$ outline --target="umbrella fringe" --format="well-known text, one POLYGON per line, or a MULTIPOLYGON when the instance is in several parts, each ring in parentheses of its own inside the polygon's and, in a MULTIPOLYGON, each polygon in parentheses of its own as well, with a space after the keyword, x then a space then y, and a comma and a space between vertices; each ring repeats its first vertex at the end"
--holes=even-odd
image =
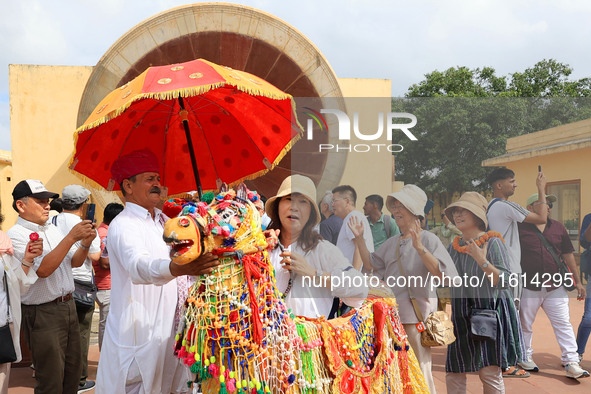
MULTIPOLYGON (((271 168, 261 170, 257 172, 241 178, 229 184, 229 187, 233 187, 239 184, 244 181, 249 180, 253 180, 259 177, 264 175, 275 168, 279 163, 291 149, 295 143, 297 143, 304 133, 300 132, 281 150, 277 157, 273 162, 270 167, 271 168)), ((217 191, 215 190, 206 190, 209 191, 217 191)))
POLYGON ((135 102, 145 99, 168 100, 180 97, 187 98, 203 94, 220 87, 228 86, 232 86, 243 92, 247 93, 251 95, 260 96, 276 100, 280 100, 291 99, 292 109, 296 107, 292 96, 286 93, 281 94, 277 93, 272 93, 265 89, 255 88, 245 84, 233 83, 226 81, 213 84, 195 87, 180 89, 176 89, 171 91, 161 92, 142 93, 135 95, 132 99, 121 106, 102 117, 88 124, 84 124, 75 131, 76 134, 86 130, 94 128, 111 120, 117 117, 123 113, 135 102))
POLYGON ((69 172, 81 179, 83 183, 84 183, 95 189, 100 190, 102 189, 108 192, 114 192, 114 193, 118 190, 114 190, 116 189, 110 191, 105 187, 100 184, 87 176, 80 173, 74 169, 72 169, 68 167, 69 172))
MULTIPOLYGON (((257 172, 241 178, 229 184, 229 187, 233 187, 245 181, 255 179, 265 174, 274 169, 285 156, 290 151, 294 144, 298 142, 303 135, 300 131, 280 152, 269 168, 261 170, 257 172)), ((73 160, 73 156, 71 157, 68 169, 71 173, 81 179, 85 183, 98 190, 102 189, 107 190, 105 187, 88 177, 71 168, 70 166, 73 160)), ((189 191, 173 194, 168 196, 169 198, 186 194, 189 191)), ((217 188, 213 189, 203 189, 204 192, 212 191, 216 193, 217 188)), ((116 193, 116 190, 111 191, 116 193)))

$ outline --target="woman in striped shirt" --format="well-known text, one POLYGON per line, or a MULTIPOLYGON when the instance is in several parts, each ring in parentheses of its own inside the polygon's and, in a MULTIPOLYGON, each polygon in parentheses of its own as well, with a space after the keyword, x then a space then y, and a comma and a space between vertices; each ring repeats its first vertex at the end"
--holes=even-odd
POLYGON ((524 356, 519 318, 508 286, 509 282, 508 253, 500 234, 493 232, 485 232, 487 225, 486 211, 487 200, 477 192, 465 192, 458 201, 446 208, 445 214, 462 232, 462 237, 456 237, 448 249, 463 283, 451 286, 452 310, 452 319, 457 340, 448 346, 446 369, 447 392, 452 393, 466 393, 466 373, 477 372, 483 384, 484 393, 505 393, 502 369, 516 364, 524 356), (471 315, 473 309, 487 309, 496 311, 497 319, 497 333, 495 339, 482 340, 473 335, 471 329, 471 315))

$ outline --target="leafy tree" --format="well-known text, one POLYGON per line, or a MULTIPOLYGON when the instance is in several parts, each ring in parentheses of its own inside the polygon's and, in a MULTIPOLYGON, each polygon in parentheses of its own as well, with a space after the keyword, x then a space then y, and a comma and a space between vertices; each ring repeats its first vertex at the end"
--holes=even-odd
POLYGON ((591 100, 584 99, 591 96, 591 78, 569 81, 568 77, 572 72, 571 68, 554 60, 543 60, 525 71, 507 76, 497 76, 494 69, 489 67, 472 69, 464 67, 451 68, 443 72, 435 71, 425 76, 425 80, 411 86, 405 98, 392 100, 392 107, 394 112, 408 112, 417 116, 418 123, 412 130, 419 140, 404 144, 404 150, 396 155, 396 178, 407 183, 414 183, 429 192, 484 190, 486 186, 484 180, 490 169, 481 167, 482 160, 504 154, 506 142, 508 138, 591 117, 591 100))

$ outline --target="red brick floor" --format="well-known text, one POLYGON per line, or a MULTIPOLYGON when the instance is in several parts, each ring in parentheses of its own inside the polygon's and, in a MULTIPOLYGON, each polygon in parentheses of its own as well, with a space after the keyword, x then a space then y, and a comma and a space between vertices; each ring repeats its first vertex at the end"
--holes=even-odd
MULTIPOLYGON (((544 312, 540 309, 534 327, 534 358, 541 371, 526 379, 505 379, 506 393, 533 394, 554 394, 558 393, 579 394, 591 394, 591 378, 580 379, 579 381, 566 378, 564 370, 561 366, 560 357, 560 350, 556 342, 552 328, 544 312)), ((35 383, 31 369, 27 367, 13 368, 11 373, 9 394, 32 394, 35 383)), ((445 348, 436 348, 434 352, 433 372, 438 393, 446 393, 445 378, 445 348)), ((89 355, 89 378, 95 380, 96 372, 99 357, 98 346, 95 339, 91 344, 89 355)), ((571 321, 576 331, 583 312, 583 303, 572 299, 570 301, 571 321)), ((482 393, 482 388, 477 375, 468 375, 468 393, 482 393)), ((591 347, 585 358, 580 365, 587 370, 591 370, 591 347)), ((99 317, 95 313, 95 320, 99 317)), ((96 334, 96 328, 92 329, 96 334)))

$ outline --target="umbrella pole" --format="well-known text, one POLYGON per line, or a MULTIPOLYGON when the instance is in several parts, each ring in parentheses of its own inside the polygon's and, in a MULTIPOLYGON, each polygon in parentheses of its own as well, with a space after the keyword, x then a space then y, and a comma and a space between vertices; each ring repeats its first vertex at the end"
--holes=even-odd
POLYGON ((182 121, 185 132, 186 137, 188 144, 189 152, 193 171, 196 183, 199 199, 201 199, 203 193, 198 170, 195 154, 192 142, 188 121, 188 113, 184 106, 183 98, 179 96, 178 99, 181 111, 179 111, 179 115, 182 121))

